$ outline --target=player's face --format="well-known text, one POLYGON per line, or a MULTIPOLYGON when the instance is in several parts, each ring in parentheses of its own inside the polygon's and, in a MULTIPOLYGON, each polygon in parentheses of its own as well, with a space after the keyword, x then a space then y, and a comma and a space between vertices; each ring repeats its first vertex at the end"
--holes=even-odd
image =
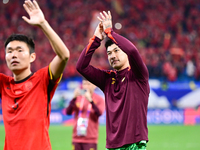
POLYGON ((113 44, 107 48, 107 52, 109 64, 112 65, 110 66, 117 70, 122 70, 128 67, 129 65, 127 54, 122 51, 116 44, 113 44))
POLYGON ((34 61, 35 59, 35 53, 30 54, 30 52, 28 46, 25 42, 17 41, 12 41, 7 45, 6 50, 6 54, 5 56, 8 68, 14 73, 19 73, 27 69, 30 69, 30 63, 34 61))

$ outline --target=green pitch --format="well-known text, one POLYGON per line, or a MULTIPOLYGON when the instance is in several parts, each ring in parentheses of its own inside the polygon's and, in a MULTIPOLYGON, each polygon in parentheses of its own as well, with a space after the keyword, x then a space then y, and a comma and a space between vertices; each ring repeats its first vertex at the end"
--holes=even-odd
MULTIPOLYGON (((196 126, 173 126, 171 125, 167 126, 161 125, 163 126, 150 125, 149 127, 148 125, 149 131, 149 142, 147 145, 147 150, 196 150, 200 148, 200 125, 196 126)), ((63 126, 51 125, 49 130, 52 147, 53 150, 71 150, 71 140, 72 128, 70 125, 69 127, 63 126)), ((105 139, 106 137, 105 126, 100 126, 99 131, 99 137, 98 150, 105 150, 105 139)), ((3 125, 0 125, 0 150, 3 150, 4 142, 4 138, 5 134, 3 125)))

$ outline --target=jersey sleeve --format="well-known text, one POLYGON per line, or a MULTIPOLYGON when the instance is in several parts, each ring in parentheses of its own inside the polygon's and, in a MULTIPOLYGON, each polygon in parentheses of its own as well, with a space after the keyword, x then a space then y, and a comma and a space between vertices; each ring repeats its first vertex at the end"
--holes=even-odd
POLYGON ((58 85, 58 83, 59 83, 62 76, 56 80, 53 80, 53 78, 50 71, 51 69, 50 70, 50 66, 51 65, 47 66, 44 68, 40 69, 37 73, 41 78, 41 80, 39 81, 43 82, 43 87, 45 92, 46 90, 47 94, 47 117, 50 113, 50 103, 52 99, 58 85))
POLYGON ((51 70, 51 63, 48 68, 48 71, 50 79, 51 80, 55 82, 55 84, 57 84, 61 81, 62 77, 63 74, 61 74, 59 78, 57 80, 53 80, 53 76, 51 70))
POLYGON ((134 44, 129 41, 129 40, 122 36, 114 32, 112 28, 107 28, 105 31, 105 32, 110 39, 123 51, 128 55, 129 62, 131 69, 136 77, 136 78, 141 79, 143 79, 148 80, 149 76, 148 70, 141 57, 138 50, 137 49, 134 44))
POLYGON ((48 84, 56 85, 60 83, 58 82, 60 82, 62 78, 62 73, 60 77, 61 78, 56 79, 58 80, 53 80, 53 78, 50 67, 51 67, 51 63, 50 65, 43 68, 37 71, 37 72, 41 78, 42 78, 45 83, 45 85, 50 85, 48 84))
POLYGON ((95 51, 100 45, 101 40, 97 37, 94 36, 94 37, 90 39, 89 44, 85 47, 80 56, 77 63, 76 68, 78 72, 82 75, 89 81, 97 86, 102 90, 104 90, 105 84, 105 79, 106 81, 105 75, 106 77, 106 72, 100 69, 93 67, 95 66, 90 65, 90 62, 92 58, 92 56, 95 51))
POLYGON ((48 99, 49 103, 50 101, 51 100, 56 89, 58 85, 58 84, 60 81, 62 77, 62 74, 61 77, 56 80, 53 80, 50 70, 50 66, 51 65, 47 66, 37 71, 39 72, 37 72, 38 74, 41 78, 41 82, 43 82, 44 88, 46 90, 47 90, 48 97, 49 101, 48 99))

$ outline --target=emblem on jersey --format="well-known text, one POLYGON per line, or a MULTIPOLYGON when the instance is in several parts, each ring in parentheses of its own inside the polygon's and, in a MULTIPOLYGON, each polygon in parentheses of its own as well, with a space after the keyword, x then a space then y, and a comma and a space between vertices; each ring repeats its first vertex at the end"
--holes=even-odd
POLYGON ((24 88, 25 86, 25 90, 29 91, 33 86, 32 82, 29 82, 25 83, 24 88))
POLYGON ((114 78, 112 78, 112 83, 110 84, 114 84, 116 81, 116 79, 114 78))
POLYGON ((125 79, 125 77, 124 77, 121 82, 123 82, 125 79))

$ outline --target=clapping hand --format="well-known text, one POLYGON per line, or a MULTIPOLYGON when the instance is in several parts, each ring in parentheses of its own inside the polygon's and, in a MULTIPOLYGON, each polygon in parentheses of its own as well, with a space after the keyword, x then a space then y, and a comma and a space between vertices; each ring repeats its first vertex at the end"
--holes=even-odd
POLYGON ((97 17, 102 24, 103 25, 103 29, 104 31, 108 28, 112 28, 112 17, 110 11, 108 11, 108 13, 104 11, 102 12, 104 13, 100 13, 100 16, 102 17, 97 17))

